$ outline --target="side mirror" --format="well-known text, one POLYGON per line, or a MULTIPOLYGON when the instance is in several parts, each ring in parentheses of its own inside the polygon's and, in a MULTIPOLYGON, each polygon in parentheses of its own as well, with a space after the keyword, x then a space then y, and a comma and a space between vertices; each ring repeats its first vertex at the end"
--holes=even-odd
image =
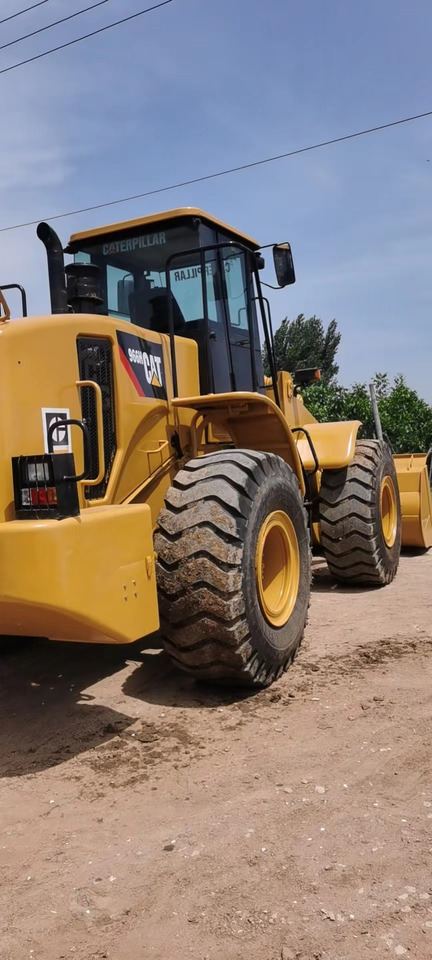
POLYGON ((273 257, 276 276, 279 287, 284 287, 293 284, 296 280, 291 247, 289 243, 278 244, 273 247, 273 257))

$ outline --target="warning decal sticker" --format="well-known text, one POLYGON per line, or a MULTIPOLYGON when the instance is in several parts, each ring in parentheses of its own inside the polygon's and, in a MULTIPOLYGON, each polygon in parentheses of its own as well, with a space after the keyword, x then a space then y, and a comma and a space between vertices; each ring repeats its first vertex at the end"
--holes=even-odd
POLYGON ((164 363, 163 358, 162 345, 148 341, 140 337, 121 331, 117 331, 117 337, 121 361, 140 396, 167 400, 164 363))
POLYGON ((70 411, 66 408, 45 408, 41 408, 44 443, 44 451, 48 454, 48 429, 55 423, 59 424, 52 432, 52 452, 72 452, 71 441, 70 426, 64 422, 70 419, 70 411))

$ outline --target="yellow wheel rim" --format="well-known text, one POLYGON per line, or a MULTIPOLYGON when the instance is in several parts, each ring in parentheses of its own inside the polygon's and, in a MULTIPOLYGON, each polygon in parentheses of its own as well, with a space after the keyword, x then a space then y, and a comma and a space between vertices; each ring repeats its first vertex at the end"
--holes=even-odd
POLYGON ((381 523, 383 535, 386 544, 390 549, 394 544, 396 539, 398 524, 398 515, 396 494, 394 485, 392 480, 389 476, 385 476, 381 485, 380 507, 381 517, 381 523))
POLYGON ((257 588, 262 611, 268 622, 275 627, 281 627, 287 622, 293 611, 297 597, 300 577, 300 557, 297 536, 291 520, 284 511, 275 511, 267 516, 260 530, 258 539, 255 564, 257 588))

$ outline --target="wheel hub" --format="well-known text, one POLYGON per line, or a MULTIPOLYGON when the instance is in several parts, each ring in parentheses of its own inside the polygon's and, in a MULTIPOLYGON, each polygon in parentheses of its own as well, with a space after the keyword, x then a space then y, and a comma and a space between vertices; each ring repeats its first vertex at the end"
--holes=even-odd
POLYGON ((395 489, 391 477, 384 476, 381 486, 380 505, 381 523, 383 535, 386 545, 390 548, 394 545, 397 535, 398 519, 397 502, 395 489))
POLYGON ((284 511, 274 511, 267 516, 262 526, 258 538, 255 564, 257 588, 261 609, 268 622, 275 627, 281 627, 287 622, 293 611, 297 597, 300 577, 300 557, 297 536, 291 520, 284 511))

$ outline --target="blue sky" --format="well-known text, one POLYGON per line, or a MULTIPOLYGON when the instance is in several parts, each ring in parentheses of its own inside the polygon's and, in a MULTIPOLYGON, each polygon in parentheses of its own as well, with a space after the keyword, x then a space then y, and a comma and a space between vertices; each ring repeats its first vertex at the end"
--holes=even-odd
MULTIPOLYGON (((431 57, 432 5, 426 0, 362 0, 305 0, 301 4, 283 0, 176 0, 165 8, 0 77, 2 136, 0 159, 0 226, 37 218, 158 187, 432 109, 431 57)), ((273 322, 277 326, 285 315, 318 314, 326 324, 335 316, 341 328, 340 379, 345 383, 368 379, 376 370, 405 373, 410 384, 432 403, 432 117, 380 133, 165 194, 53 222, 64 242, 75 230, 183 205, 198 205, 265 243, 290 239, 298 275, 296 285, 272 296, 273 322)), ((44 251, 32 227, 0 235, 0 282, 20 281, 27 287, 31 314, 49 310, 44 251)), ((141 9, 146 0, 112 0, 100 9, 2 52, 1 67, 141 9)), ((52 0, 43 7, 0 27, 0 44, 89 4, 83 0, 52 0)), ((26 5, 22 0, 1 0, 2 17, 26 5)))

